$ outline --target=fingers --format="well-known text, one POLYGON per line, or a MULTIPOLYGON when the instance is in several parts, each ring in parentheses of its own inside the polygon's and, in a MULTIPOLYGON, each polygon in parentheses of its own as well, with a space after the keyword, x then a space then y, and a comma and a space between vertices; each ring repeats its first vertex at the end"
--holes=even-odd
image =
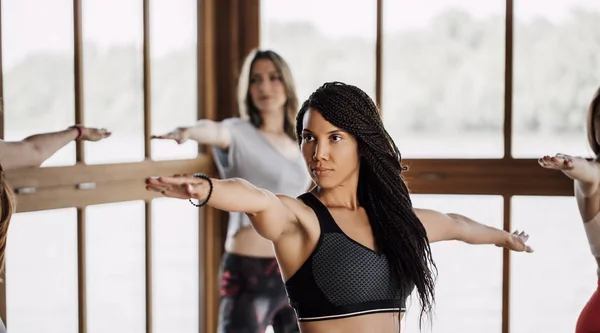
POLYGON ((188 192, 186 188, 191 185, 188 184, 187 186, 170 187, 170 188, 162 192, 162 194, 168 197, 175 198, 184 199, 188 199, 192 197, 188 192))
POLYGON ((556 169, 557 167, 550 156, 546 155, 541 158, 538 159, 538 164, 543 167, 546 168, 552 169, 556 169))
POLYGON ((529 235, 523 231, 519 232, 518 230, 513 233, 520 238, 525 242, 529 239, 529 235))
POLYGON ((187 199, 192 198, 187 188, 192 185, 188 185, 186 186, 168 186, 150 185, 146 185, 146 190, 154 192, 158 192, 167 197, 183 199, 187 199))
POLYGON ((170 134, 162 135, 153 135, 152 134, 151 139, 162 139, 173 140, 179 144, 181 144, 185 142, 187 140, 178 134, 168 133, 170 134))
POLYGON ((146 179, 146 184, 156 186, 179 186, 187 184, 196 185, 203 183, 201 179, 197 178, 190 174, 176 174, 172 176, 168 176, 150 177, 146 179))
POLYGON ((516 236, 515 243, 516 243, 513 247, 514 250, 519 251, 523 251, 529 253, 530 253, 534 252, 532 248, 528 245, 525 243, 527 242, 529 238, 529 234, 528 234, 524 231, 515 230, 512 235, 516 236))
POLYGON ((196 185, 201 183, 201 180, 192 176, 182 175, 174 175, 176 176, 168 177, 158 177, 158 182, 163 183, 161 184, 182 185, 188 184, 196 185))
POLYGON ((545 168, 557 170, 569 170, 573 168, 573 160, 570 156, 563 154, 557 154, 554 156, 550 156, 546 155, 538 159, 538 164, 545 168))

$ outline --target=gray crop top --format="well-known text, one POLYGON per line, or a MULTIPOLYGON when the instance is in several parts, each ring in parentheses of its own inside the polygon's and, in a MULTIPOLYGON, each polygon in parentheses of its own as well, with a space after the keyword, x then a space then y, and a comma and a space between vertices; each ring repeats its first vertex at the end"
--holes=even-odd
MULTIPOLYGON (((229 147, 226 151, 216 147, 212 149, 216 165, 222 178, 243 178, 255 186, 268 190, 276 194, 281 194, 295 197, 307 191, 311 181, 303 158, 300 153, 294 160, 285 157, 247 120, 239 118, 229 118, 222 121, 223 125, 227 126, 231 134, 231 142, 229 147)), ((227 237, 234 236, 240 228, 250 226, 250 222, 246 214, 230 212, 227 237)))

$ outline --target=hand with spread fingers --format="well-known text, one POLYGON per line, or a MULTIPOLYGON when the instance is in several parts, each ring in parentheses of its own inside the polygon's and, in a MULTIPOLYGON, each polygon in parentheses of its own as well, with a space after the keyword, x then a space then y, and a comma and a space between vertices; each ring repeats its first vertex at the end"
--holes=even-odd
POLYGON ((533 249, 528 245, 526 243, 530 236, 523 231, 519 232, 518 230, 511 234, 510 234, 508 238, 504 244, 496 244, 496 246, 503 247, 513 251, 519 252, 523 252, 532 253, 533 249))
POLYGON ((146 189, 150 191, 158 192, 167 197, 183 199, 196 199, 201 201, 205 201, 210 191, 210 183, 206 179, 197 177, 190 174, 186 174, 180 175, 179 174, 169 177, 153 177, 146 179, 146 189))

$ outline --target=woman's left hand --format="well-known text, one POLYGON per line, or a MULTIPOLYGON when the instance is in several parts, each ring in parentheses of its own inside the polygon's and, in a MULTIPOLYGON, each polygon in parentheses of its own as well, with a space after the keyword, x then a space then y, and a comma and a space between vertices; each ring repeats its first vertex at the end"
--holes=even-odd
POLYGON ((526 243, 529 237, 530 236, 523 231, 519 232, 520 231, 516 231, 509 235, 505 243, 506 244, 497 244, 497 246, 506 248, 513 251, 519 252, 523 252, 532 253, 533 249, 528 245, 526 243))

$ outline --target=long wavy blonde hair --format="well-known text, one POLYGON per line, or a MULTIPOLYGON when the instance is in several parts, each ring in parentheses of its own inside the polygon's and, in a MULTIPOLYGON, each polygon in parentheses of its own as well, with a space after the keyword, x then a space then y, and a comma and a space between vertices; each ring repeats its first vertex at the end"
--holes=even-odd
POLYGON ((16 208, 16 198, 11 186, 6 181, 3 168, 0 164, 0 205, 1 209, 0 214, 0 273, 4 271, 7 240, 9 225, 12 216, 16 208))

